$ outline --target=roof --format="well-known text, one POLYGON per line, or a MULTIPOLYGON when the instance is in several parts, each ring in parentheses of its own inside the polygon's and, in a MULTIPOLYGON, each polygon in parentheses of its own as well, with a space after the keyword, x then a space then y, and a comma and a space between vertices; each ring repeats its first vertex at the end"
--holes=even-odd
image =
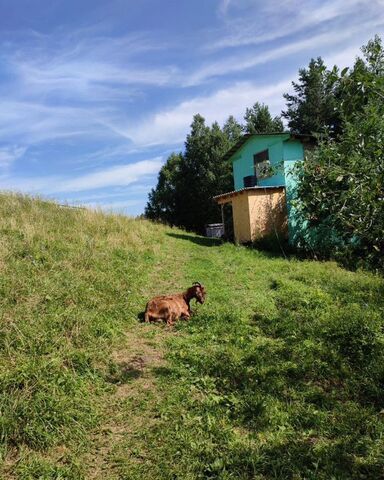
POLYGON ((218 202, 219 200, 227 198, 231 198, 239 194, 250 191, 267 190, 278 190, 285 189, 285 186, 281 185, 277 186, 261 186, 247 187, 218 195, 212 197, 213 200, 218 202))
POLYGON ((239 149, 247 142, 249 138, 254 137, 269 136, 273 136, 290 135, 285 141, 292 139, 298 139, 309 142, 315 142, 315 137, 311 135, 307 134, 294 134, 290 132, 281 132, 279 133, 272 133, 252 134, 248 133, 241 136, 240 138, 232 148, 226 152, 227 153, 223 156, 223 160, 226 160, 232 157, 233 154, 239 149))

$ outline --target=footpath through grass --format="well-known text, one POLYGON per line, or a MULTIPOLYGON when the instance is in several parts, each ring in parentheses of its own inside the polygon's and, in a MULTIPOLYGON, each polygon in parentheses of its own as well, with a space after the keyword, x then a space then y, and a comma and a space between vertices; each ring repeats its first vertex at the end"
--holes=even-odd
POLYGON ((329 262, 286 260, 228 244, 223 244, 143 221, 79 210, 62 209, 54 205, 4 194, 0 199, 0 384, 1 478, 30 479, 305 479, 384 478, 384 334, 384 280, 367 273, 346 271, 329 262), (190 322, 180 322, 173 330, 161 324, 145 325, 137 320, 148 298, 155 294, 179 291, 198 279, 208 288, 207 300, 190 322))

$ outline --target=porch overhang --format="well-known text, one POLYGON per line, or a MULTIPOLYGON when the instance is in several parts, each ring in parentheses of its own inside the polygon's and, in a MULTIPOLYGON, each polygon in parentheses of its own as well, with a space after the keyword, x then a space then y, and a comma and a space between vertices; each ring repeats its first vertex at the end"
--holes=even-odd
POLYGON ((253 187, 246 187, 242 189, 229 192, 218 195, 212 197, 215 202, 220 205, 222 204, 231 203, 234 197, 241 195, 246 195, 254 193, 259 193, 263 191, 266 193, 268 192, 271 193, 274 191, 281 191, 285 190, 285 186, 255 186, 253 187))

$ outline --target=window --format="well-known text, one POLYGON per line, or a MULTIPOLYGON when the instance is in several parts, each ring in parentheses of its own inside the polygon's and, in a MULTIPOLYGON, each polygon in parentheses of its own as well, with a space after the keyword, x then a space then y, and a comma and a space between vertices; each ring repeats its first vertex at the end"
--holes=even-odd
POLYGON ((272 174, 269 158, 269 153, 268 149, 267 149, 253 155, 254 160, 254 164, 255 174, 258 179, 261 179, 266 178, 271 176, 272 174))

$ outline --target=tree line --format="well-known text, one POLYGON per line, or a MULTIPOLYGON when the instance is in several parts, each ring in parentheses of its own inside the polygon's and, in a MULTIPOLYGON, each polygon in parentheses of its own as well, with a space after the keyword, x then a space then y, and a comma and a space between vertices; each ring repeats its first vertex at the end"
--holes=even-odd
POLYGON ((150 192, 145 212, 146 217, 202 233, 206 224, 216 222, 220 217, 219 208, 211 201, 213 196, 233 189, 232 166, 223 156, 245 133, 276 133, 284 131, 283 118, 291 132, 316 135, 318 139, 318 146, 298 168, 297 210, 308 229, 296 240, 299 247, 323 257, 336 256, 346 261, 358 262, 384 268, 384 63, 384 51, 381 38, 376 36, 361 48, 362 56, 356 58, 353 67, 341 69, 337 66, 328 69, 321 57, 310 60, 308 67, 300 69, 297 82, 292 82, 293 92, 284 94, 286 107, 280 116, 272 117, 267 105, 257 102, 245 111, 242 125, 231 115, 221 128, 217 121, 208 127, 200 114, 194 116, 183 152, 171 154, 159 173, 157 186, 150 192))
POLYGON ((220 218, 220 212, 218 207, 212 200, 212 196, 225 192, 233 190, 232 164, 223 158, 225 154, 239 139, 243 133, 261 133, 282 132, 284 128, 281 118, 271 116, 268 106, 256 102, 252 107, 246 109, 244 116, 244 124, 240 124, 233 116, 229 116, 222 128, 216 121, 210 126, 206 125, 205 120, 199 113, 193 117, 190 133, 186 137, 184 152, 172 153, 159 172, 157 186, 150 192, 145 214, 147 218, 182 227, 202 234, 206 224, 217 222, 220 218))

